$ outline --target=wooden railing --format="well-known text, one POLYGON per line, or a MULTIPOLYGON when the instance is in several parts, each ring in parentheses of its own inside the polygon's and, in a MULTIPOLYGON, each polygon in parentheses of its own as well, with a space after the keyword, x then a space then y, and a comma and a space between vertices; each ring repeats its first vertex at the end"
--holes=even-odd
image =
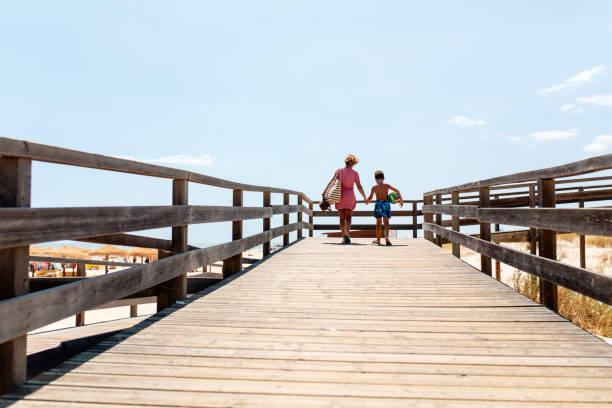
MULTIPOLYGON (((390 230, 411 230, 413 238, 417 237, 418 230, 422 228, 422 224, 418 222, 418 217, 422 217, 423 213, 419 207, 423 200, 404 200, 404 207, 409 209, 393 209, 392 214, 393 220, 390 225, 390 230), (405 223, 397 222, 397 217, 411 217, 411 223, 405 223)), ((314 230, 331 231, 339 231, 340 227, 337 223, 314 223, 314 230)), ((373 223, 361 224, 352 223, 351 230, 375 230, 377 224, 373 223)), ((357 210, 353 211, 353 217, 369 217, 371 221, 373 214, 373 207, 371 206, 369 210, 357 210)), ((338 211, 313 211, 314 217, 338 217, 338 211)), ((361 200, 356 204, 362 204, 365 202, 361 200)), ((321 202, 314 202, 315 206, 321 202)))
POLYGON ((609 175, 586 178, 569 178, 579 175, 612 169, 612 155, 608 154, 560 166, 488 179, 428 192, 423 194, 424 238, 441 246, 446 241, 452 242, 452 253, 459 258, 461 245, 481 254, 481 272, 492 276, 491 258, 538 277, 541 303, 556 311, 558 307, 557 285, 561 286, 612 306, 612 278, 586 270, 585 235, 612 236, 612 209, 606 207, 596 208, 583 208, 586 202, 612 200, 611 185, 590 185, 586 183, 612 179, 609 175), (556 240, 557 232, 574 233, 580 235, 580 268, 557 261, 556 240), (521 235, 530 244, 530 254, 492 243, 490 225, 494 223, 498 232, 500 224, 529 228, 505 234, 521 235), (460 233, 461 225, 480 225, 480 233, 475 236, 460 233), (577 204, 579 208, 554 208, 559 204, 577 204), (451 220, 442 221, 442 215, 451 216, 451 220))
POLYGON ((296 231, 298 239, 302 237, 302 230, 307 229, 313 236, 313 202, 300 191, 238 183, 182 170, 0 137, 0 254, 0 394, 24 381, 26 376, 26 337, 28 332, 67 317, 129 297, 156 296, 159 310, 185 297, 187 292, 187 271, 222 260, 224 279, 242 269, 241 253, 262 244, 264 257, 270 255, 270 241, 283 235, 283 245, 289 245, 291 232, 296 231), (47 162, 162 178, 172 179, 172 206, 30 208, 31 161, 47 162), (30 291, 28 271, 29 259, 29 245, 59 240, 75 240, 159 249, 159 261, 138 265, 107 275, 86 279, 75 279, 65 284, 54 283, 44 290, 30 291), (232 221, 232 241, 203 249, 187 246, 188 226, 192 224, 232 221), (188 182, 233 190, 233 206, 190 205, 188 201, 188 182), (166 240, 125 233, 163 227, 172 227, 172 240, 166 240), (242 220, 263 219, 263 232, 251 236, 243 237, 242 220), (243 191, 263 192, 263 207, 243 207, 243 191), (272 216, 283 214, 283 226, 270 228, 272 216), (271 194, 283 194, 283 205, 271 205, 271 194), (289 216, 297 212, 297 222, 289 223, 289 216), (290 205, 291 195, 297 196, 297 205, 290 205), (303 212, 309 216, 310 222, 302 221, 303 212))

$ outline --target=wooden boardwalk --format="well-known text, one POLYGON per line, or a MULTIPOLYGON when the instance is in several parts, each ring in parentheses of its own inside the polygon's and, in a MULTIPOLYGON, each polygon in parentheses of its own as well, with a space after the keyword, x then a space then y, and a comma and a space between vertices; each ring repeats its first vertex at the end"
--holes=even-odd
POLYGON ((337 245, 337 240, 304 239, 238 275, 156 315, 30 381, 4 397, 0 406, 77 407, 160 406, 201 407, 388 407, 559 407, 612 406, 612 347, 554 313, 453 257, 450 253, 422 239, 397 240, 394 247, 377 247, 362 239, 349 246, 337 245))

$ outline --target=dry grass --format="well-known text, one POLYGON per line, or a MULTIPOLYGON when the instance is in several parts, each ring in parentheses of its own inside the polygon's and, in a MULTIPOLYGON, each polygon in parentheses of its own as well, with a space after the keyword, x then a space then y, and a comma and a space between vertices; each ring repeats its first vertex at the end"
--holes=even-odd
MULTIPOLYGON (((605 337, 612 337, 612 307, 562 287, 559 287, 559 314, 565 317, 586 330, 597 335, 605 337)), ((514 289, 535 301, 538 301, 539 293, 538 280, 534 276, 515 270, 511 282, 514 289)))

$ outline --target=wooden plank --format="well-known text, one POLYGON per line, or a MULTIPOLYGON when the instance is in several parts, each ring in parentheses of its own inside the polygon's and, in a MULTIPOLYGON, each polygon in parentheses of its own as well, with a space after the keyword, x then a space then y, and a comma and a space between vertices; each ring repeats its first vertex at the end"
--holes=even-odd
MULTIPOLYGON (((418 211, 413 209, 414 210, 392 210, 392 217, 410 217, 419 216, 423 215, 422 211, 418 211)), ((316 217, 337 217, 339 212, 335 211, 314 211, 313 215, 316 217)), ((353 213, 353 217, 373 217, 373 211, 366 211, 355 210, 353 213)), ((416 203, 412 203, 416 209, 416 203)))
MULTIPOLYGON (((112 308, 130 306, 130 307, 139 305, 140 304, 157 303, 157 296, 150 296, 148 297, 129 298, 123 299, 115 300, 96 307, 91 310, 98 310, 112 308)), ((130 308, 130 313, 132 310, 130 308)), ((134 315, 130 317, 135 317, 134 315)))
MULTIPOLYGON (((340 226, 336 224, 314 224, 314 230, 340 230, 340 226)), ((351 224, 351 230, 376 230, 376 225, 372 224, 351 224)), ((412 230, 415 226, 412 224, 390 224, 390 230, 412 230)), ((417 224, 417 229, 422 229, 422 224, 417 224)))
MULTIPOLYGON (((263 207, 271 207, 271 192, 263 192, 263 207)), ((263 218, 263 232, 270 230, 271 222, 271 217, 263 218)), ((270 242, 263 242, 263 257, 269 256, 270 252, 270 242)))
POLYGON ((297 204, 299 205, 279 205, 271 206, 273 211, 273 215, 278 215, 282 214, 284 215, 294 213, 298 213, 298 214, 302 212, 309 214, 310 210, 306 207, 301 204, 297 204))
POLYGON ((419 215, 417 209, 417 203, 413 201, 412 206, 413 228, 413 238, 417 238, 418 227, 417 226, 418 222, 417 221, 417 216, 419 215))
MULTIPOLYGON (((177 301, 185 299, 187 292, 187 270, 184 270, 182 275, 177 276, 161 284, 158 288, 163 288, 164 291, 167 291, 167 304, 161 305, 158 301, 158 311, 173 304, 177 301)), ((188 250, 188 224, 172 226, 172 240, 171 251, 174 255, 188 250)), ((173 206, 179 206, 188 205, 188 180, 173 179, 172 202, 173 206)))
MULTIPOLYGON (((455 213, 452 217, 452 230, 458 232, 459 232, 460 228, 460 223, 459 216, 455 213)), ((459 195, 459 191, 454 191, 450 194, 452 199, 451 201, 454 208, 459 208, 459 195)), ((455 257, 460 258, 460 246, 458 242, 452 242, 452 253, 455 257)))
POLYGON ((310 213, 309 216, 309 226, 310 224, 309 231, 309 237, 313 237, 313 230, 314 220, 313 213, 314 215, 313 208, 313 204, 311 201, 309 204, 310 213))
MULTIPOLYGON (((31 161, 27 159, 0 157, 0 207, 29 207, 31 200, 31 161)), ((29 289, 29 246, 23 245, 9 249, 0 249, 0 300, 9 299, 28 293, 29 289)), ((0 341, 0 394, 6 392, 15 386, 25 381, 27 364, 26 355, 27 337, 24 332, 6 338, 0 341)), ((13 316, 0 319, 4 323, 8 319, 15 318, 13 316)))
POLYGON ((6 208, 0 209, 0 218, 4 219, 0 227, 0 248, 19 246, 33 243, 75 239, 85 237, 129 231, 151 229, 200 223, 221 222, 245 219, 253 219, 271 216, 272 210, 268 208, 252 207, 232 208, 234 207, 176 205, 172 206, 100 207, 66 208, 40 208, 36 209, 6 208))
POLYGON ((267 191, 281 193, 304 194, 296 191, 278 188, 243 184, 188 171, 107 156, 24 141, 0 137, 0 156, 13 157, 20 157, 38 161, 62 164, 75 166, 155 177, 186 180, 196 183, 231 189, 239 189, 249 191, 267 191))
MULTIPOLYGON (((442 224, 442 214, 434 211, 435 213, 435 224, 441 226, 442 224)), ((436 205, 441 205, 442 203, 442 195, 440 194, 436 194, 435 197, 435 201, 436 205)), ((435 241, 438 246, 442 246, 442 237, 436 234, 435 241)))
MULTIPOLYGON (((290 202, 290 196, 288 193, 284 193, 283 196, 283 205, 288 206, 290 202)), ((283 246, 287 246, 289 244, 290 238, 289 234, 285 234, 283 237, 283 246)), ((289 214, 284 212, 283 217, 283 225, 288 225, 289 223, 289 214)))
POLYGON ((612 168, 612 153, 583 160, 543 169, 529 171, 491 178, 427 192, 425 195, 442 194, 450 193, 453 191, 472 191, 482 187, 490 187, 503 184, 520 183, 528 181, 535 181, 541 178, 553 178, 574 176, 612 168))
MULTIPOLYGON (((471 205, 460 205, 456 204, 450 205, 445 205, 437 204, 435 205, 430 205, 424 206, 424 210, 431 212, 436 213, 468 218, 477 219, 478 215, 478 207, 471 205)), ((436 222, 437 225, 441 225, 439 224, 436 222)))
MULTIPOLYGON (((557 285, 545 279, 540 278, 539 283, 540 303, 554 311, 558 311, 558 290, 557 285)), ((554 179, 538 179, 538 205, 540 209, 545 208, 550 208, 555 207, 555 186, 554 179)), ((540 244, 539 245, 540 251, 539 256, 555 260, 557 259, 556 240, 556 231, 549 229, 539 229, 540 244)), ((612 220, 609 220, 611 227, 612 225, 612 220)))
MULTIPOLYGON (((586 268, 586 246, 585 237, 582 233, 579 236, 579 249, 580 267, 582 268, 586 268)), ((584 200, 580 200, 579 203, 579 208, 584 208, 584 200)), ((580 187, 578 191, 583 193, 584 189, 585 188, 580 187)))
MULTIPOLYGON (((126 246, 149 248, 158 249, 162 249, 167 251, 171 250, 172 241, 168 240, 130 234, 110 234, 108 235, 104 235, 88 238, 83 238, 77 239, 77 241, 126 246)), ((195 247, 190 247, 190 249, 199 249, 195 247)))
MULTIPOLYGON (((423 224, 428 223, 433 223, 433 213, 431 213, 429 209, 428 211, 426 207, 433 204, 433 197, 430 195, 423 195, 423 203, 422 207, 423 215, 423 224)), ((424 239, 434 243, 434 237, 433 232, 428 230, 424 230, 424 239)))
MULTIPOLYGON (((302 206, 302 196, 300 195, 298 195, 298 203, 297 201, 298 206, 306 210, 305 207, 302 206)), ((298 211, 297 216, 297 222, 300 223, 302 222, 302 212, 304 211, 298 211)), ((297 234, 297 239, 302 239, 302 229, 298 229, 297 234)))
MULTIPOLYGON (((490 191, 488 187, 483 187, 479 189, 479 203, 480 207, 490 207, 490 191)), ((490 223, 481 222, 480 225, 480 234, 479 238, 484 241, 491 242, 491 227, 490 223)), ((492 277, 491 258, 481 254, 481 272, 492 277)))
POLYGON ((0 342, 7 341, 30 331, 83 311, 91 309, 113 300, 122 298, 151 287, 181 274, 183 270, 194 269, 202 265, 208 265, 220 260, 226 259, 284 234, 306 226, 293 223, 235 241, 171 256, 152 263, 144 264, 110 274, 93 278, 84 279, 54 288, 0 301, 0 321, 7 322, 0 326, 0 342))
POLYGON ((447 239, 458 242, 463 246, 514 267, 520 270, 542 278, 612 306, 612 278, 599 274, 541 257, 536 256, 491 243, 466 235, 445 229, 426 222, 423 226, 424 230, 433 231, 442 235, 447 239))
MULTIPOLYGON (((238 253, 223 261, 222 275, 224 279, 238 272, 242 269, 242 253, 238 253)), ((242 234, 243 228, 242 220, 232 221, 232 241, 237 241, 243 238, 242 234)), ((243 203, 243 190, 233 190, 233 207, 242 207, 243 203)))

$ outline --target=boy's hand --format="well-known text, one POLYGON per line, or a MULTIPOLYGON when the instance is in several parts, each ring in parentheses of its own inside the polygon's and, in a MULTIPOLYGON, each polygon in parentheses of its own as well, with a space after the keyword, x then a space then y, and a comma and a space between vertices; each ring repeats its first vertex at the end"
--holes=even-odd
POLYGON ((400 208, 403 207, 403 200, 400 199, 400 203, 398 204, 400 204, 400 208))
POLYGON ((364 202, 366 205, 369 205, 369 200, 366 199, 364 202))

